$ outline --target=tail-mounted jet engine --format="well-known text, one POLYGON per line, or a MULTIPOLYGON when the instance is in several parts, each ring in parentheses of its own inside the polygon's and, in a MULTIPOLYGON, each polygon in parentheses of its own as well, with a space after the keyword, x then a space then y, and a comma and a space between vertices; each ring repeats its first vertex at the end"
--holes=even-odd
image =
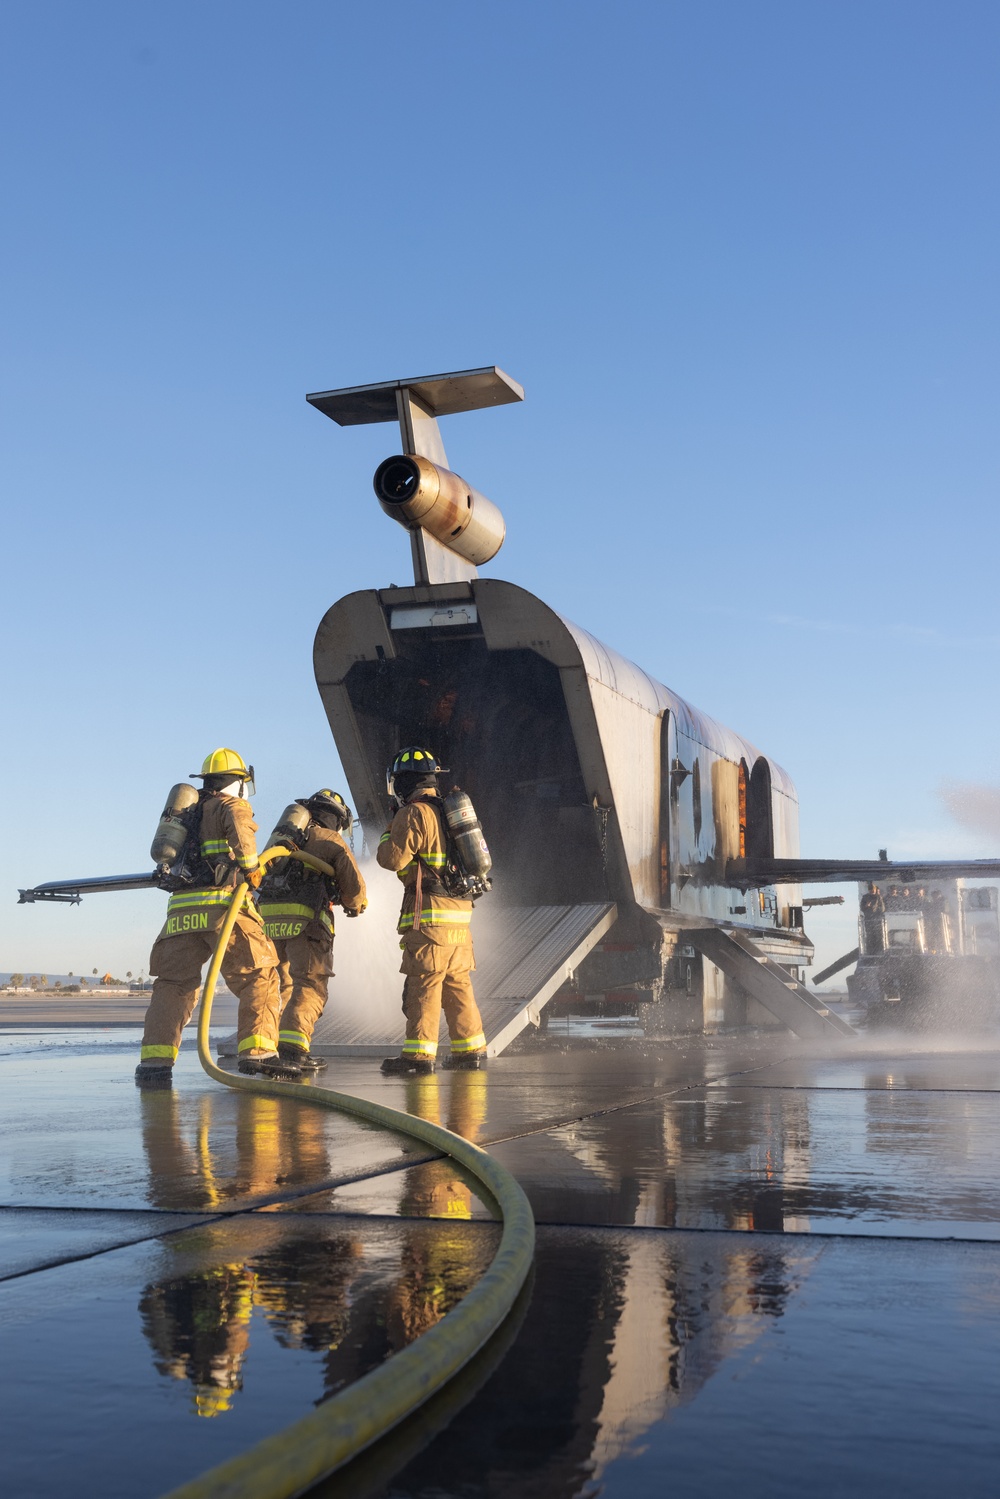
POLYGON ((310 394, 307 401, 342 426, 398 421, 403 452, 383 460, 374 475, 374 488, 382 509, 410 533, 415 584, 438 584, 474 581, 477 566, 493 559, 504 542, 505 524, 499 508, 449 468, 437 417, 524 400, 522 388, 495 365, 477 369, 310 394))
POLYGON ((409 530, 422 529, 444 546, 475 565, 486 563, 498 553, 505 537, 505 524, 499 509, 458 475, 418 455, 405 454, 391 457, 383 461, 374 475, 374 489, 383 510, 409 530))

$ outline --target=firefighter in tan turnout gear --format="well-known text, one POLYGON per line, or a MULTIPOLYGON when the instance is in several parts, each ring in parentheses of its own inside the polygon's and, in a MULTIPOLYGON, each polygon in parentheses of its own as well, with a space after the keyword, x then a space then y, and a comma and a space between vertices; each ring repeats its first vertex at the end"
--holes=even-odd
POLYGON ((387 1074, 427 1073, 434 1072, 441 1010, 443 1006, 451 1043, 450 1056, 443 1062, 446 1067, 475 1070, 486 1066, 486 1042, 470 976, 475 967, 470 928, 473 900, 447 895, 442 878, 449 860, 442 805, 437 776, 442 770, 431 750, 411 746, 400 751, 387 775, 389 790, 398 808, 389 829, 382 835, 377 852, 379 866, 396 872, 405 887, 398 928, 402 953, 401 971, 405 976, 403 1004, 407 1031, 401 1056, 384 1059, 381 1071, 387 1074))
MULTIPOLYGON (((149 970, 155 979, 146 1018, 136 1082, 141 1086, 169 1087, 183 1029, 195 1007, 204 963, 210 958, 236 884, 244 879, 257 888, 263 878, 254 836, 257 829, 246 795, 254 773, 234 750, 221 748, 209 755, 193 778, 204 781, 200 793, 186 787, 193 803, 182 815, 188 832, 186 848, 168 904, 167 918, 151 952, 149 970)), ((277 1037, 280 1002, 276 953, 255 907, 248 902, 238 917, 222 962, 222 975, 238 999, 238 1050, 240 1071, 296 1079, 301 1070, 277 1056, 277 1037)))
POLYGON ((314 1058, 309 1051, 314 1028, 327 1003, 334 938, 333 906, 341 904, 347 917, 361 916, 367 905, 365 883, 343 835, 351 830, 352 814, 340 794, 325 788, 287 807, 270 842, 294 846, 334 867, 335 879, 310 869, 294 859, 275 861, 269 868, 260 888, 259 909, 267 936, 273 941, 278 957, 282 1009, 279 1028, 278 1055, 296 1063, 305 1071, 318 1071, 327 1065, 325 1059, 314 1058))

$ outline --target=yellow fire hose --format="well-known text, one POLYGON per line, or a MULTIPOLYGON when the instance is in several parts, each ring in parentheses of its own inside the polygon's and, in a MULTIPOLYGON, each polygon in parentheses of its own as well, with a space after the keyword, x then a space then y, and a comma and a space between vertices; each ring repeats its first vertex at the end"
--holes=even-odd
MULTIPOLYGON (((203 984, 198 1031, 198 1054, 205 1072, 228 1087, 333 1109, 419 1140, 452 1157, 481 1182, 502 1210, 503 1228, 499 1248, 488 1270, 457 1306, 416 1341, 304 1417, 171 1492, 165 1499, 288 1499, 304 1492, 390 1431, 451 1380, 486 1343, 508 1315, 528 1275, 534 1253, 534 1219, 527 1198, 515 1179, 486 1152, 445 1128, 391 1108, 317 1086, 232 1074, 217 1067, 210 1056, 209 1033, 212 1001, 224 954, 248 889, 242 882, 235 891, 203 984)), ((292 851, 306 866, 332 876, 332 867, 304 853, 292 851)), ((262 851, 261 863, 287 856, 289 851, 282 847, 262 851)))

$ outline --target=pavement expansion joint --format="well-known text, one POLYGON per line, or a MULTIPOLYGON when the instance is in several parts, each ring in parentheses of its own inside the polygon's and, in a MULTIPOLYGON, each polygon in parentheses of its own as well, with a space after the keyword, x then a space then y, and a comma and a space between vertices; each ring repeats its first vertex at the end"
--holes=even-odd
MULTIPOLYGON (((134 1247, 142 1243, 169 1238, 195 1228, 210 1226, 219 1220, 213 1214, 191 1214, 183 1224, 151 1233, 140 1234, 110 1244, 102 1245, 90 1250, 51 1258, 40 1263, 0 1275, 0 1285, 29 1277, 43 1272, 89 1261, 114 1251, 134 1247)), ((123 1213, 131 1210, 121 1209, 123 1213)))
POLYGON ((685 1084, 672 1084, 666 1087, 657 1089, 639 1098, 568 1116, 553 1116, 521 1130, 486 1137, 481 1143, 486 1147, 529 1137, 533 1135, 640 1108, 659 1099, 667 1099, 697 1090, 725 1086, 731 1077, 738 1077, 773 1066, 779 1065, 790 1059, 786 1057, 773 1061, 769 1061, 757 1067, 736 1070, 712 1079, 701 1079, 685 1084))
MULTIPOLYGON (((945 1245, 974 1245, 995 1249, 1000 1242, 1000 1232, 996 1239, 958 1235, 862 1232, 814 1229, 769 1229, 716 1227, 709 1225, 649 1224, 621 1221, 595 1222, 545 1218, 535 1214, 536 1228, 580 1231, 597 1236, 623 1233, 649 1235, 678 1235, 733 1239, 739 1241, 771 1239, 783 1242, 817 1240, 847 1244, 874 1242, 890 1244, 945 1245)), ((407 1213, 368 1212, 361 1214, 345 1214, 331 1210, 287 1215, 293 1220, 343 1223, 351 1219, 366 1223, 413 1224, 447 1224, 453 1221, 445 1215, 435 1216, 407 1213)), ((463 1230, 479 1232, 500 1226, 496 1219, 462 1219, 463 1230)))
POLYGON ((412 1157, 407 1161, 361 1173, 326 1179, 285 1192, 258 1197, 224 1210, 182 1212, 178 1210, 104 1207, 93 1209, 78 1206, 67 1208, 49 1205, 37 1209, 22 1203, 6 1209, 0 1203, 0 1211, 94 1212, 129 1214, 152 1212, 167 1218, 183 1217, 185 1221, 173 1228, 166 1228, 93 1249, 52 1259, 28 1268, 0 1275, 0 1284, 68 1264, 82 1262, 119 1249, 181 1233, 190 1228, 210 1226, 346 1186, 354 1185, 415 1166, 429 1164, 442 1158, 440 1151, 412 1157))
POLYGON ((48 1203, 38 1205, 20 1202, 7 1204, 0 1202, 0 1212, 9 1213, 57 1213, 62 1215, 74 1213, 93 1215, 126 1213, 132 1215, 171 1217, 212 1216, 212 1211, 164 1208, 153 1206, 128 1206, 88 1205, 72 1204, 68 1205, 48 1203))
POLYGON ((824 1092, 871 1093, 875 1092, 921 1094, 941 1094, 957 1096, 977 1095, 1000 1096, 1000 1088, 948 1088, 920 1087, 909 1085, 871 1085, 770 1083, 747 1083, 739 1085, 746 1089, 775 1091, 824 1092))
MULTIPOLYGON (((740 1240, 774 1239, 783 1242, 817 1240, 849 1244, 871 1241, 888 1244, 917 1244, 926 1247, 936 1245, 974 1245, 995 1249, 1000 1243, 1000 1232, 997 1239, 957 1235, 902 1233, 852 1232, 846 1233, 838 1230, 794 1229, 785 1227, 781 1230, 746 1228, 736 1229, 712 1226, 605 1222, 600 1224, 545 1219, 536 1215, 536 1226, 541 1228, 582 1230, 593 1234, 630 1232, 649 1234, 712 1237, 728 1237, 740 1240)), ((373 1217, 392 1217, 392 1215, 371 1215, 373 1217)), ((487 1223, 489 1220, 469 1220, 487 1223)))

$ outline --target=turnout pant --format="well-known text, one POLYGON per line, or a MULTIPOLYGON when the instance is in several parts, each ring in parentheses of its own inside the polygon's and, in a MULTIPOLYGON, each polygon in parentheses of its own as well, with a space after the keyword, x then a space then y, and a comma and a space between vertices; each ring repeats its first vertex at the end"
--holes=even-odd
POLYGON ((403 1054, 433 1058, 437 1053, 441 1011, 444 1010, 453 1055, 484 1050, 486 1045, 480 1013, 474 997, 471 974, 475 966, 471 937, 465 932, 466 942, 456 946, 445 945, 428 938, 423 932, 408 932, 403 939, 401 971, 405 976, 403 1003, 406 1026, 403 1054))
POLYGON ((308 1051, 315 1026, 327 1003, 329 980, 333 975, 332 961, 333 937, 325 932, 321 935, 301 934, 296 937, 276 940, 274 945, 278 956, 278 972, 282 1008, 279 1029, 279 1040, 308 1051))
MULTIPOLYGON (((214 951, 218 929, 158 937, 151 952, 149 968, 155 979, 145 1021, 141 1053, 142 1060, 159 1060, 171 1063, 177 1058, 183 1028, 193 1013, 200 987, 202 967, 214 951)), ((261 924, 245 914, 239 915, 220 968, 228 987, 238 996, 238 1052, 276 1050, 280 1002, 276 956, 272 942, 263 933, 261 924)))

